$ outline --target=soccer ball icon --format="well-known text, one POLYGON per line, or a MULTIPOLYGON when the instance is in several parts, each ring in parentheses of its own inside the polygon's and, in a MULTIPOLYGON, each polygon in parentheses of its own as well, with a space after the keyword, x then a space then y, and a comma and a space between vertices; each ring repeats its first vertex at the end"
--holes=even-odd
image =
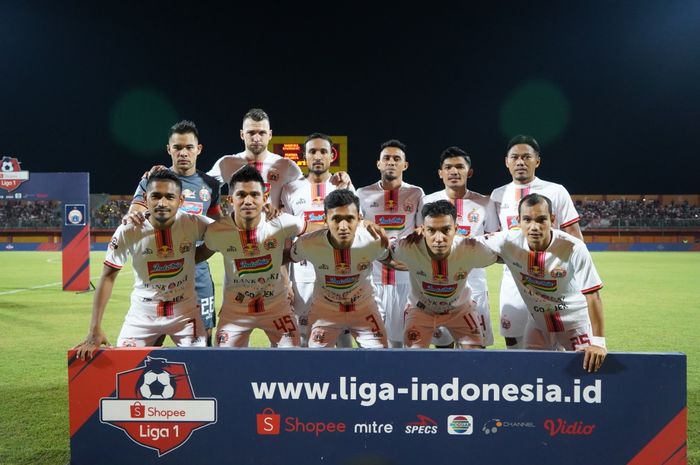
POLYGON ((16 171, 16 167, 14 163, 12 158, 7 156, 2 157, 1 171, 4 172, 11 172, 16 171))
POLYGON ((171 374, 165 371, 156 372, 152 371, 149 371, 144 374, 142 383, 139 389, 140 394, 147 399, 168 399, 172 398, 175 392, 174 388, 171 382, 171 374))

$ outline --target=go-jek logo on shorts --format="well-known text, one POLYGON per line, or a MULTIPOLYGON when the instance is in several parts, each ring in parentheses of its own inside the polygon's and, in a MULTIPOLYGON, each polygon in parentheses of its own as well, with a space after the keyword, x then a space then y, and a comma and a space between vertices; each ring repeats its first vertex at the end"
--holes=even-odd
POLYGON ((100 421, 123 430, 132 441, 141 446, 156 450, 159 457, 170 452, 184 444, 196 430, 217 422, 217 400, 213 398, 195 398, 185 363, 171 362, 163 358, 153 358, 149 356, 142 366, 117 374, 116 397, 102 398, 100 402, 100 421))
POLYGON ((393 214, 384 214, 380 215, 375 215, 375 223, 380 226, 387 230, 400 230, 404 229, 405 225, 405 215, 393 214))
POLYGON ((447 425, 448 433, 451 435, 471 435, 473 432, 473 419, 471 415, 448 415, 447 425))
POLYGON ((156 279, 171 278, 179 274, 184 269, 184 258, 179 259, 164 261, 151 261, 147 262, 147 269, 148 275, 150 280, 156 279))
POLYGON ((311 421, 307 421, 295 416, 291 416, 285 417, 283 422, 280 414, 276 413, 272 408, 266 408, 261 413, 256 414, 256 427, 258 435, 278 435, 283 431, 287 433, 309 433, 314 435, 318 438, 321 434, 328 433, 344 433, 348 430, 345 422, 321 421, 315 420, 311 421))
POLYGON ((272 259, 270 254, 261 257, 249 258, 235 259, 235 264, 239 274, 241 275, 266 272, 272 270, 272 259))

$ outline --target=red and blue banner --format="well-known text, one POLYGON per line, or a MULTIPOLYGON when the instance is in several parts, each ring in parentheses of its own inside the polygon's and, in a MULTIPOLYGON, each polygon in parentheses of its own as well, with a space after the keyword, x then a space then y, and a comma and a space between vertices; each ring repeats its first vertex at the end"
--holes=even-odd
POLYGON ((683 465, 687 460, 686 358, 684 354, 609 354, 599 373, 586 373, 582 368, 582 353, 506 351, 409 350, 157 349, 103 349, 89 363, 75 359, 75 351, 68 352, 71 465, 202 463, 206 461, 243 464, 452 464, 456 463, 537 464, 587 463, 683 465))

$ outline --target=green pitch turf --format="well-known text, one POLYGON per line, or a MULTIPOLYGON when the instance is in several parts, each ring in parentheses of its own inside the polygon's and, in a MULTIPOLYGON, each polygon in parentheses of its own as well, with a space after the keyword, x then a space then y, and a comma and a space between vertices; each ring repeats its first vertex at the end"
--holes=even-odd
MULTIPOLYGON (((0 252, 0 465, 66 465, 69 459, 66 351, 85 337, 89 323, 93 293, 61 292, 61 271, 60 252, 0 252)), ((608 349, 617 352, 685 352, 688 357, 689 464, 700 464, 700 374, 698 336, 700 312, 700 293, 698 287, 700 272, 700 253, 605 252, 594 254, 594 260, 606 287, 601 291, 605 312, 608 349)), ((103 325, 111 343, 115 341, 128 304, 133 276, 128 265, 120 273, 103 325)), ((498 328, 497 312, 500 266, 487 269, 491 293, 493 327, 498 328)), ((220 303, 223 269, 219 256, 210 260, 217 289, 217 309, 220 303)), ((101 270, 104 253, 93 253, 91 273, 96 284, 101 270)), ((264 335, 259 333, 252 338, 252 345, 263 347, 268 345, 264 335)), ((496 349, 504 348, 502 340, 497 337, 496 349)))

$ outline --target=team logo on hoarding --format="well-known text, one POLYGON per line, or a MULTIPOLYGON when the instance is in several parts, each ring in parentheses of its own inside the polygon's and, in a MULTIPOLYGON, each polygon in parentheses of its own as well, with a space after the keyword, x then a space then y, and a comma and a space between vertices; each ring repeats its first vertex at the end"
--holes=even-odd
POLYGON ((447 421, 448 433, 452 435, 471 435, 473 432, 473 419, 471 415, 449 415, 447 421))
POLYGON ((183 270, 184 264, 184 258, 176 259, 177 260, 163 261, 147 262, 147 267, 148 275, 150 280, 154 279, 171 278, 179 274, 183 270))
POLYGON ((65 226, 84 226, 86 223, 86 208, 84 204, 64 204, 65 214, 65 226))
POLYGON ((400 230, 404 229, 405 223, 405 215, 395 214, 393 215, 385 214, 383 215, 375 215, 375 223, 380 226, 386 230, 400 230))
POLYGON ((4 189, 10 192, 18 188, 21 184, 29 179, 29 171, 23 171, 20 167, 21 162, 19 162, 17 158, 7 156, 3 156, 2 159, 0 173, 0 188, 4 189))
POLYGON ((187 442, 195 430, 217 422, 217 400, 213 398, 199 398, 195 397, 186 365, 179 362, 171 362, 163 358, 147 357, 143 365, 134 369, 116 374, 116 397, 102 398, 100 402, 100 421, 124 431, 130 439, 141 446, 156 450, 159 457, 172 451, 187 442))
POLYGON ((263 256, 250 259, 235 259, 234 261, 239 274, 239 275, 266 272, 272 269, 272 259, 270 254, 263 256))

